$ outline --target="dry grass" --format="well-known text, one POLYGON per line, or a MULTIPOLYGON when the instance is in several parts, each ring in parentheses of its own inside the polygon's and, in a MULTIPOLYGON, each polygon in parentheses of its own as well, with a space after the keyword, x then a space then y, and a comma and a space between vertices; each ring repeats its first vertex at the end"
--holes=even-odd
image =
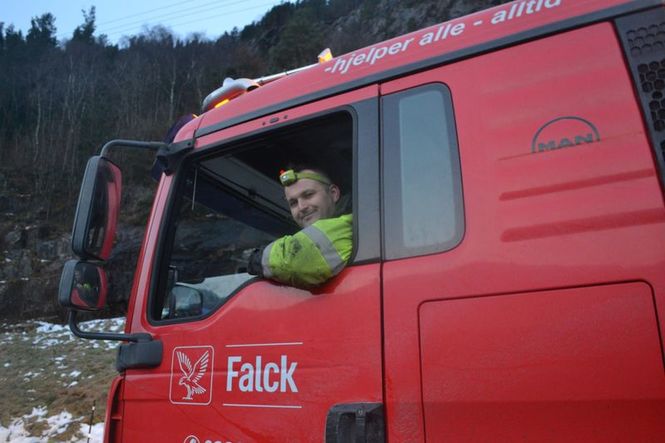
MULTIPOLYGON (((16 418, 29 415, 37 408, 46 408, 45 417, 32 417, 25 420, 25 429, 35 436, 42 436, 46 426, 45 418, 55 416, 66 411, 71 414, 71 426, 53 438, 49 435, 49 441, 67 441, 77 432, 81 423, 89 423, 93 404, 95 407, 93 423, 103 422, 104 418, 107 391, 116 373, 114 367, 117 344, 110 342, 92 341, 75 338, 65 328, 38 322, 28 322, 14 325, 0 324, 0 425, 6 427, 16 418)), ((108 320, 95 322, 94 327, 119 329, 119 323, 108 320)))

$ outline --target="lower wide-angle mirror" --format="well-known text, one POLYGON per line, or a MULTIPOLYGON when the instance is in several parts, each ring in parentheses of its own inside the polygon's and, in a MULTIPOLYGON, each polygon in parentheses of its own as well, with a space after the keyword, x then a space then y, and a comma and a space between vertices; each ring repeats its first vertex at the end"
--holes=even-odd
POLYGON ((70 260, 65 264, 61 278, 58 299, 61 306, 74 309, 91 311, 103 309, 106 305, 107 293, 107 280, 105 271, 99 266, 95 264, 76 260, 70 260))

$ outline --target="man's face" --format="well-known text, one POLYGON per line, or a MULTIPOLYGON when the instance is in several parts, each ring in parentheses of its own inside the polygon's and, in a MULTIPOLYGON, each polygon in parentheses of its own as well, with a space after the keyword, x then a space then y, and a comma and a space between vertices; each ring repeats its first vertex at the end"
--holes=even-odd
POLYGON ((335 185, 329 185, 310 179, 304 178, 285 188, 285 195, 293 217, 297 224, 302 227, 306 227, 320 219, 330 218, 334 215, 335 207, 335 203, 339 200, 340 196, 339 188, 335 185))

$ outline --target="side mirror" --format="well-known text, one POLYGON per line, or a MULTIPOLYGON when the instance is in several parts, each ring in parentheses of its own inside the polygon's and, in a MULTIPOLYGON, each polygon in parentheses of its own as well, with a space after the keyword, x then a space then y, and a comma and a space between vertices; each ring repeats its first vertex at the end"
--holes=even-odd
POLYGON ((72 235, 72 248, 74 253, 83 259, 107 260, 111 252, 115 235, 120 205, 122 175, 120 169, 105 157, 95 156, 88 161, 80 192, 72 235))
POLYGON ((60 305, 66 308, 71 308, 81 310, 94 311, 103 309, 106 305, 108 290, 108 285, 105 271, 100 267, 92 263, 83 262, 76 260, 69 260, 64 267, 60 282, 58 298, 60 305))
POLYGON ((198 290, 184 284, 175 284, 169 293, 167 302, 161 317, 165 319, 182 318, 202 315, 203 309, 203 296, 198 290))

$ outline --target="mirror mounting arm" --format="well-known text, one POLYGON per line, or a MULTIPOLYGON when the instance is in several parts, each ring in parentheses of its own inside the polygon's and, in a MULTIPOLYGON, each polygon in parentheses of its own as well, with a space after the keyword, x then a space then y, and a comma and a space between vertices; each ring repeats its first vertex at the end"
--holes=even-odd
POLYGON ((116 371, 122 372, 128 369, 151 368, 159 366, 162 362, 163 356, 163 343, 159 340, 154 340, 150 334, 146 333, 125 334, 111 333, 89 332, 80 330, 76 321, 76 311, 70 309, 68 318, 69 322, 69 326, 73 334, 81 338, 88 339, 97 339, 121 341, 125 341, 130 343, 120 344, 116 361, 116 371))
POLYGON ((109 151, 113 148, 119 147, 145 149, 156 151, 156 164, 159 168, 159 173, 163 172, 167 175, 171 175, 177 168, 184 155, 194 148, 195 141, 192 139, 185 140, 175 143, 167 143, 154 141, 150 142, 139 141, 120 139, 116 139, 108 142, 103 146, 100 155, 103 158, 108 159, 109 151))
POLYGON ((82 338, 95 340, 99 339, 104 340, 121 341, 125 341, 141 343, 149 342, 153 340, 153 337, 147 333, 123 334, 125 333, 112 333, 94 332, 84 331, 80 329, 76 320, 76 311, 70 308, 68 316, 68 322, 70 329, 75 336, 82 338))
POLYGON ((168 143, 158 142, 146 142, 140 141, 119 139, 115 139, 108 142, 104 145, 101 151, 100 157, 107 158, 108 152, 111 148, 120 147, 127 147, 132 148, 147 149, 156 151, 162 148, 168 147, 168 143))

